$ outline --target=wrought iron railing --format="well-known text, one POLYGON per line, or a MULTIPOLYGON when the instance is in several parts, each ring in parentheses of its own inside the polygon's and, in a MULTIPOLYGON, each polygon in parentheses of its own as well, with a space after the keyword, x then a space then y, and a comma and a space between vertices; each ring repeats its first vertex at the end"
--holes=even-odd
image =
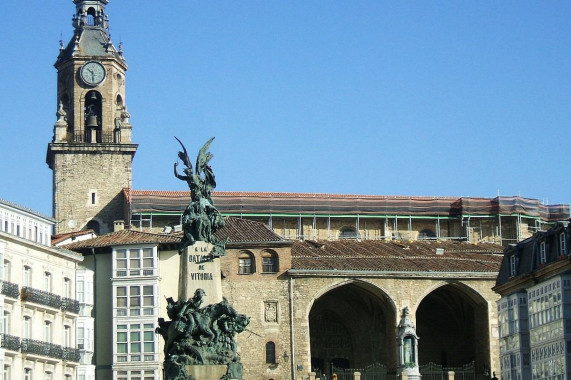
POLYGON ((1 288, 0 293, 6 296, 13 298, 18 298, 20 297, 20 293, 19 286, 16 284, 9 282, 5 281, 1 281, 1 288))
POLYGON ((80 350, 77 348, 68 347, 63 347, 62 360, 74 362, 79 362, 80 360, 80 350))
POLYGON ((12 351, 20 351, 21 344, 20 342, 20 338, 18 337, 6 334, 1 334, 1 337, 0 346, 5 349, 12 351))
POLYGON ((66 311, 72 312, 73 313, 78 314, 80 310, 80 305, 79 301, 70 298, 64 297, 62 300, 61 310, 66 311))
POLYGON ((87 134, 90 132, 85 132, 85 130, 74 130, 72 138, 74 143, 117 143, 116 139, 117 139, 115 135, 111 132, 103 132, 98 129, 94 136, 87 134))
POLYGON ((22 339, 21 349, 22 353, 34 354, 59 359, 63 359, 63 350, 62 346, 46 342, 29 339, 22 339))
POLYGON ((43 305, 58 309, 61 309, 62 305, 62 300, 60 296, 53 293, 48 292, 29 287, 22 287, 21 297, 22 301, 32 302, 43 305))
POLYGON ((448 374, 454 372, 454 380, 475 380, 477 377, 475 369, 475 363, 471 362, 457 367, 445 367, 441 365, 431 362, 424 364, 419 366, 419 370, 423 380, 439 380, 448 379, 448 374))

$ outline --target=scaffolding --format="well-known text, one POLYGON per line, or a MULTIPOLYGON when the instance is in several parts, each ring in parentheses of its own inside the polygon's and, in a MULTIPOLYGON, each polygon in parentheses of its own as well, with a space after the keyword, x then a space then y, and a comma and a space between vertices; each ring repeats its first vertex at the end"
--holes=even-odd
MULTIPOLYGON (((443 240, 492 241, 505 245, 517 242, 556 221, 569 219, 569 205, 544 205, 538 200, 519 197, 500 196, 492 198, 460 197, 420 197, 279 193, 247 192, 215 192, 212 200, 222 215, 262 221, 286 239, 324 239, 333 240, 339 238, 339 229, 333 226, 333 220, 338 225, 354 226, 356 239, 390 239, 411 240, 426 239, 443 240)), ((161 223, 155 223, 154 219, 160 219, 163 223, 177 224, 190 199, 190 192, 144 191, 125 189, 126 210, 133 229, 148 230, 160 227, 161 223)))

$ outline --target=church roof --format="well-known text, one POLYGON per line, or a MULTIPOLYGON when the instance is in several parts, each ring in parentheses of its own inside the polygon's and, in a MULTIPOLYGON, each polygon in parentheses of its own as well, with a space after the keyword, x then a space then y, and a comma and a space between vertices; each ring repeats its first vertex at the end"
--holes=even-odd
POLYGON ((497 273, 501 266, 503 247, 492 244, 471 244, 466 242, 450 241, 439 242, 433 241, 413 241, 409 242, 377 240, 337 240, 335 241, 305 241, 295 242, 292 248, 292 272, 331 271, 390 272, 401 272, 492 273, 497 273))
MULTIPOLYGON (((569 205, 544 205, 538 200, 519 197, 500 196, 493 198, 467 197, 394 196, 305 193, 249 192, 218 191, 213 193, 213 203, 222 214, 238 216, 245 215, 277 215, 281 214, 309 216, 360 215, 383 216, 390 215, 454 217, 458 216, 493 215, 499 214, 506 215, 520 214, 532 217, 538 217, 547 221, 555 221, 569 218, 569 205)), ((186 191, 160 191, 123 189, 131 214, 182 213, 187 206, 190 192, 186 191)))

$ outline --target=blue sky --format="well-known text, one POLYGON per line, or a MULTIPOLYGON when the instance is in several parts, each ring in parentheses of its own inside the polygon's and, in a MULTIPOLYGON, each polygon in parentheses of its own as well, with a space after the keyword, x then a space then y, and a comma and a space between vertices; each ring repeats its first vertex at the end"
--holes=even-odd
MULTIPOLYGON (((134 142, 140 144, 133 165, 134 189, 185 190, 186 184, 173 177, 172 168, 179 147, 173 136, 180 137, 193 157, 208 137, 217 137, 211 147, 219 191, 249 191, 320 192, 342 194, 449 196, 474 196, 519 195, 552 203, 571 203, 571 178, 568 167, 571 113, 571 1, 329 1, 299 0, 277 1, 111 1, 107 8, 114 45, 122 41, 128 65, 126 103, 132 116, 134 142)), ((6 0, 0 18, 2 45, 0 105, 1 149, 0 174, 3 182, 0 197, 51 215, 51 172, 44 160, 56 117, 56 71, 53 66, 58 53, 60 35, 66 45, 72 35, 73 2, 61 0, 45 2, 6 0)))

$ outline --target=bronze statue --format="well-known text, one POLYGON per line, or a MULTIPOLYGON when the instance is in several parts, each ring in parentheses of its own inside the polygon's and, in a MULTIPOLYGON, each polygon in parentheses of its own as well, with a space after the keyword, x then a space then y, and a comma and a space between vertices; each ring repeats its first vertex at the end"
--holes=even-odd
MULTIPOLYGON (((167 312, 170 322, 160 317, 156 331, 165 339, 164 352, 165 380, 190 380, 194 378, 188 373, 194 365, 226 365, 226 372, 222 380, 241 379, 243 370, 235 341, 235 334, 244 331, 249 323, 248 317, 237 312, 223 296, 221 302, 202 307, 203 299, 206 295, 203 289, 196 289, 193 296, 185 300, 186 294, 176 302, 171 298, 167 298, 167 312)), ((214 174, 209 164, 213 156, 208 149, 214 138, 207 141, 200 150, 194 170, 185 147, 178 138, 183 150, 178 152, 178 156, 185 166, 181 175, 177 170, 178 162, 174 163, 174 173, 176 177, 187 182, 191 192, 191 201, 182 215, 183 233, 179 249, 179 254, 183 253, 185 249, 198 241, 206 242, 215 246, 209 254, 213 258, 225 255, 225 241, 219 241, 213 234, 224 225, 224 220, 212 203, 212 192, 216 185, 214 174)), ((183 254, 180 261, 187 260, 183 254)))
POLYGON ((224 226, 224 221, 222 216, 214 206, 212 200, 212 192, 216 185, 215 177, 209 162, 214 156, 207 150, 214 139, 214 137, 207 141, 200 150, 196 160, 196 164, 194 170, 185 147, 179 139, 175 137, 181 145, 183 150, 178 152, 178 157, 186 166, 183 170, 183 174, 179 174, 177 169, 178 161, 174 165, 174 173, 177 178, 187 182, 191 193, 191 201, 184 212, 182 218, 183 236, 179 250, 179 254, 187 247, 192 245, 197 241, 204 241, 213 244, 214 248, 211 254, 216 257, 224 255, 224 251, 225 242, 219 241, 214 237, 214 233, 219 229, 224 226))
POLYGON ((172 320, 168 322, 161 318, 156 332, 162 335, 165 340, 165 361, 164 366, 169 379, 188 379, 184 369, 185 365, 227 364, 230 371, 239 371, 241 366, 234 337, 236 333, 244 331, 249 323, 249 317, 239 313, 223 298, 222 302, 201 308, 202 299, 205 294, 202 289, 197 289, 193 297, 186 301, 181 301, 174 302, 172 298, 167 299, 167 313, 172 320))

